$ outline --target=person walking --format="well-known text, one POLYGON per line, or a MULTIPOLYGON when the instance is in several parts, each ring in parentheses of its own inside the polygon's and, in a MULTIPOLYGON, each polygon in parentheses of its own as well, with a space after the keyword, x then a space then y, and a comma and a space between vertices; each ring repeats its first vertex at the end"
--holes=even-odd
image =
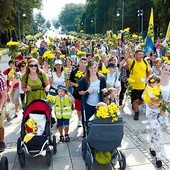
POLYGON ((84 131, 83 136, 85 136, 85 132, 84 119, 86 119, 86 123, 87 123, 91 116, 96 113, 96 106, 98 103, 103 101, 102 90, 106 88, 106 81, 104 76, 98 73, 98 64, 96 61, 90 60, 88 63, 87 70, 84 77, 80 80, 78 90, 80 95, 84 95, 83 96, 82 104, 84 108, 81 108, 85 110, 85 115, 82 116, 83 129, 84 131))
POLYGON ((82 121, 81 123, 82 118, 82 114, 81 101, 81 96, 78 92, 79 80, 83 77, 79 77, 79 79, 76 75, 80 73, 82 73, 82 75, 85 73, 86 69, 87 59, 86 57, 82 57, 81 59, 80 57, 79 63, 79 67, 74 69, 71 73, 70 76, 70 85, 74 88, 73 95, 74 99, 75 97, 75 110, 77 110, 78 119, 78 123, 77 126, 80 127, 82 126, 82 121))
POLYGON ((26 70, 22 77, 21 84, 22 82, 22 89, 25 93, 26 91, 26 97, 25 106, 26 106, 34 100, 37 99, 46 99, 46 92, 48 92, 50 87, 50 85, 45 72, 40 68, 38 64, 38 60, 34 58, 32 58, 28 60, 28 64, 26 68, 26 70))
POLYGON ((132 107, 135 113, 134 116, 134 120, 138 120, 139 118, 139 108, 138 108, 140 104, 142 104, 143 101, 141 97, 144 90, 146 86, 146 80, 148 76, 152 73, 151 70, 151 68, 147 61, 143 59, 144 57, 144 52, 141 50, 137 50, 135 53, 135 58, 133 59, 129 58, 130 55, 129 50, 128 48, 127 51, 125 53, 124 58, 127 64, 130 71, 130 76, 128 76, 136 82, 134 83, 133 84, 131 96, 132 107))
POLYGON ((74 102, 74 100, 73 96, 69 93, 67 95, 67 92, 66 87, 62 85, 58 85, 57 89, 57 93, 58 93, 56 97, 55 98, 55 113, 57 120, 57 124, 59 128, 60 138, 60 142, 64 142, 64 141, 68 142, 70 141, 69 132, 69 120, 71 117, 72 111, 71 107, 74 102), (65 139, 63 134, 63 133, 65 133, 65 139))

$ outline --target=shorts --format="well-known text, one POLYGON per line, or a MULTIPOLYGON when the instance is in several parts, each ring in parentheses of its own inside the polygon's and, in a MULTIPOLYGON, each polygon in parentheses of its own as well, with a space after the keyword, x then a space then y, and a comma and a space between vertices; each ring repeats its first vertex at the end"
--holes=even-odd
POLYGON ((77 99, 75 99, 75 110, 80 111, 81 111, 81 100, 77 99))
POLYGON ((135 100, 139 99, 139 100, 143 101, 142 96, 144 90, 132 90, 131 96, 132 102, 135 100))
POLYGON ((65 119, 61 118, 63 119, 57 119, 57 124, 60 128, 60 126, 65 126, 63 125, 69 126, 69 119, 65 119))
POLYGON ((19 97, 20 99, 19 87, 15 88, 14 88, 10 96, 10 98, 12 102, 12 103, 20 105, 19 104, 19 97))

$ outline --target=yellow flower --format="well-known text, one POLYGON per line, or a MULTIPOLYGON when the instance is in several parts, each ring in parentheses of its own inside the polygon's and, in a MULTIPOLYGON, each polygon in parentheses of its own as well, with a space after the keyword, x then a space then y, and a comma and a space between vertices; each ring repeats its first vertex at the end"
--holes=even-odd
POLYGON ((136 39, 137 37, 138 39, 138 35, 134 34, 132 34, 132 38, 136 39))
POLYGON ((46 97, 49 102, 51 103, 55 103, 55 96, 50 95, 46 95, 48 96, 46 97))
POLYGON ((129 32, 130 30, 129 26, 128 28, 126 28, 125 27, 124 32, 129 32))
POLYGON ((14 75, 15 71, 14 69, 11 69, 9 73, 8 74, 9 79, 10 78, 14 75))
POLYGON ((69 71, 69 69, 70 68, 66 67, 64 69, 65 72, 69 71))
POLYGON ((150 82, 153 83, 156 81, 153 79, 151 79, 150 82))
POLYGON ((9 41, 7 44, 7 46, 11 47, 12 46, 17 46, 18 47, 19 46, 19 42, 9 41))
POLYGON ((109 73, 109 70, 104 66, 103 65, 102 70, 99 70, 99 74, 100 73, 105 75, 109 73))
POLYGON ((132 84, 136 81, 134 79, 130 78, 126 79, 128 80, 128 83, 132 84))

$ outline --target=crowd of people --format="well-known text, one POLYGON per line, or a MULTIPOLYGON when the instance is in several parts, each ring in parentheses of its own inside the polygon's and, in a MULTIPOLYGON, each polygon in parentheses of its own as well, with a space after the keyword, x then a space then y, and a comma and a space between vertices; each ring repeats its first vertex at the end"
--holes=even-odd
MULTIPOLYGON (((129 78, 134 80, 130 97, 135 121, 139 120, 140 113, 138 106, 145 102, 148 120, 151 130, 151 140, 150 151, 152 156, 156 156, 156 163, 158 167, 162 167, 161 158, 161 150, 160 143, 161 139, 160 124, 166 122, 167 111, 160 107, 160 103, 146 102, 144 98, 148 91, 144 89, 155 83, 161 88, 163 101, 170 101, 170 62, 165 62, 161 52, 159 41, 155 43, 155 50, 146 55, 138 43, 135 44, 118 39, 112 48, 107 41, 103 39, 89 40, 83 40, 77 39, 70 41, 69 38, 59 39, 57 38, 53 40, 54 48, 50 49, 46 41, 43 38, 38 49, 39 54, 36 58, 31 54, 32 44, 30 47, 30 55, 21 54, 8 62, 9 68, 0 72, 0 151, 5 150, 3 119, 3 108, 10 99, 15 107, 15 117, 18 117, 20 106, 24 110, 25 107, 35 99, 47 99, 47 95, 51 95, 56 98, 53 109, 56 117, 60 135, 60 142, 70 142, 69 131, 69 122, 72 110, 76 110, 78 119, 77 126, 85 128, 86 124, 92 115, 96 114, 96 108, 97 104, 104 101, 107 105, 113 102, 122 110, 126 103, 124 98, 128 83, 129 78), (51 68, 48 58, 43 57, 44 53, 50 50, 54 55, 51 68), (158 82, 156 76, 160 78, 158 82)), ((7 121, 10 121, 9 115, 6 114, 7 121)), ((85 136, 85 131, 83 131, 83 136, 85 136)), ((166 55, 170 55, 167 51, 166 55)), ((23 42, 29 44, 28 42, 23 42)), ((170 57, 165 60, 170 59, 170 57)))

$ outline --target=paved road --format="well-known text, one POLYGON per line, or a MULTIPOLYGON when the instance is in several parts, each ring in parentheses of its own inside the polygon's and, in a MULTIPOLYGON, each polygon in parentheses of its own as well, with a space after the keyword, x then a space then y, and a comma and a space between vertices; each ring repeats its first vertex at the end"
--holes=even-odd
MULTIPOLYGON (((124 120, 124 136, 121 147, 119 149, 125 153, 127 164, 127 170, 156 170, 155 160, 156 159, 149 154, 148 146, 149 147, 148 143, 149 137, 148 132, 149 132, 147 120, 146 119, 144 113, 140 114, 140 121, 133 121, 133 113, 130 107, 129 102, 124 109, 120 114, 121 114, 124 120)), ((77 128, 77 119, 76 112, 73 112, 73 116, 70 122, 70 133, 71 139, 70 143, 59 143, 58 140, 59 135, 55 125, 52 129, 52 133, 57 136, 57 153, 52 156, 52 164, 48 167, 46 164, 46 160, 44 156, 39 156, 34 158, 27 155, 26 158, 26 166, 22 169, 29 170, 65 170, 76 170, 85 169, 85 165, 83 160, 81 156, 82 128, 77 128)), ((20 170, 21 168, 18 161, 18 157, 16 151, 16 142, 20 132, 20 127, 22 115, 22 111, 21 110, 19 117, 11 120, 11 122, 4 122, 5 126, 5 134, 6 150, 1 154, 8 157, 10 170, 20 170)), ((162 156, 163 161, 163 165, 162 169, 166 170, 170 169, 170 125, 168 120, 167 124, 162 127, 163 133, 162 156)), ((96 170, 111 170, 112 168, 108 165, 100 165, 94 164, 93 169, 96 170)), ((0 67, 2 70, 7 67, 6 63, 9 58, 6 56, 1 59, 0 63, 0 67)), ((14 115, 13 110, 11 107, 11 115, 14 115)), ((140 108, 142 113, 142 107, 140 108)))

